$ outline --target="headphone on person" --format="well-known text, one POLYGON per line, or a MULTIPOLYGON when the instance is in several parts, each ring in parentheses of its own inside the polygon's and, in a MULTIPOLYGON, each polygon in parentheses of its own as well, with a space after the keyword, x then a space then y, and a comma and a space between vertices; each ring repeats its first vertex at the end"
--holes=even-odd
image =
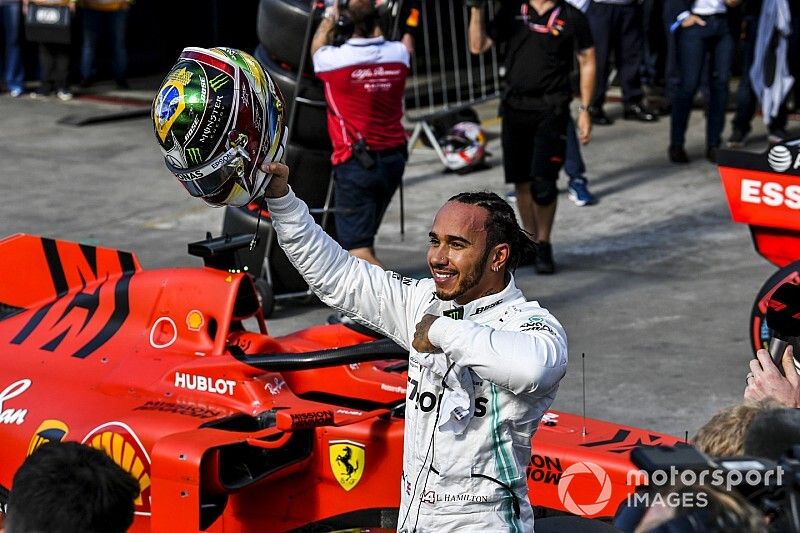
MULTIPOLYGON (((348 11, 350 0, 336 0, 339 15, 335 22, 335 29, 333 45, 338 46, 342 45, 345 41, 351 37, 355 29, 353 20, 348 11)), ((376 24, 380 26, 383 19, 393 11, 396 11, 395 6, 395 0, 387 0, 378 5, 376 1, 372 0, 372 3, 376 10, 376 24)))
POLYGON ((341 46, 345 41, 351 37, 354 31, 354 24, 350 15, 347 9, 349 5, 349 0, 336 0, 339 14, 335 21, 335 27, 333 43, 334 46, 341 46))

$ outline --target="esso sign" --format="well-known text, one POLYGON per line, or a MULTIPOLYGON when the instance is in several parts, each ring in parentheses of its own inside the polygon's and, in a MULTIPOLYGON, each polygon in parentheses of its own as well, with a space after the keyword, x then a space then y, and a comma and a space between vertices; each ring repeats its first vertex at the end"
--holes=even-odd
POLYGON ((740 198, 742 202, 756 204, 762 204, 773 207, 785 206, 791 209, 800 210, 800 184, 795 184, 784 186, 783 184, 773 181, 764 182, 759 180, 749 179, 741 179, 741 194, 740 198))
POLYGON ((720 167, 724 187, 734 221, 751 225, 800 231, 800 177, 787 173, 782 174, 757 170, 729 167, 720 167))

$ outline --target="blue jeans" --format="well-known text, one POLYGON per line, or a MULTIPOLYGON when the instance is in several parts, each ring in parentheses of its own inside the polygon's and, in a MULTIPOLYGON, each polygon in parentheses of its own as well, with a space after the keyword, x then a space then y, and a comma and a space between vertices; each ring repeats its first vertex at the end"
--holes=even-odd
POLYGON ((574 119, 570 117, 567 125, 566 140, 566 148, 564 166, 565 172, 570 179, 582 179, 586 170, 585 165, 581 154, 579 142, 577 138, 576 128, 574 119))
POLYGON ((95 58, 98 42, 101 35, 106 29, 110 34, 112 54, 112 72, 117 82, 126 80, 128 58, 126 44, 126 30, 128 11, 124 10, 107 12, 89 9, 84 9, 83 14, 83 41, 81 57, 81 73, 82 79, 87 80, 93 78, 95 67, 95 58))
POLYGON ((21 58, 20 35, 20 23, 21 9, 19 1, 18 3, 0 5, 0 20, 2 24, 3 33, 5 37, 5 57, 3 79, 9 91, 23 89, 24 79, 23 63, 21 58))
POLYGON ((728 85, 734 49, 734 40, 730 31, 727 15, 703 17, 706 22, 705 26, 695 25, 677 30, 677 63, 680 80, 676 88, 672 101, 670 144, 674 146, 683 146, 694 96, 699 87, 707 53, 710 58, 709 70, 710 74, 709 95, 707 110, 706 143, 707 147, 718 147, 721 143, 721 134, 723 129, 728 96, 728 85))
POLYGON ((374 153, 375 167, 366 170, 354 157, 334 167, 335 221, 338 242, 347 250, 373 247, 374 239, 386 210, 402 179, 407 159, 401 149, 384 153, 374 153))

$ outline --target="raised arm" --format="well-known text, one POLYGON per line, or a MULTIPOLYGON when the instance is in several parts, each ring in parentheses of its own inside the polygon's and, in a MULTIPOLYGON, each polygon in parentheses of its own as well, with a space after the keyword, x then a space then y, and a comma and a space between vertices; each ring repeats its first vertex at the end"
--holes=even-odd
POLYGON ((338 16, 338 8, 334 6, 325 10, 325 13, 312 39, 310 50, 312 57, 321 47, 329 45, 333 42, 333 32, 335 27, 335 23, 338 16))
POLYGON ((491 48, 495 42, 487 35, 484 17, 484 11, 482 3, 468 2, 468 5, 471 5, 470 10, 469 35, 469 46, 471 54, 479 54, 484 52, 491 48))
POLYGON ((315 294, 327 305, 342 310, 363 323, 383 333, 405 347, 411 345, 408 338, 409 302, 413 295, 413 287, 419 282, 382 269, 350 255, 317 225, 311 216, 305 203, 296 197, 288 185, 288 167, 279 163, 270 163, 268 167, 262 169, 274 174, 265 192, 272 222, 279 242, 290 261, 301 274, 315 294))

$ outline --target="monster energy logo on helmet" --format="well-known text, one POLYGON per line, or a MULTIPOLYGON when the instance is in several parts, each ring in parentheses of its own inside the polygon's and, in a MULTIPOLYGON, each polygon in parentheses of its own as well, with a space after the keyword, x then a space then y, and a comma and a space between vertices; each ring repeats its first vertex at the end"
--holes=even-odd
POLYGON ((228 48, 186 48, 163 81, 153 102, 152 115, 155 136, 164 156, 167 167, 192 196, 199 197, 213 205, 244 205, 262 192, 270 177, 258 169, 263 160, 280 160, 283 155, 286 129, 283 100, 279 90, 256 60, 247 53, 228 48))
POLYGON ((186 149, 187 161, 193 164, 197 164, 201 163, 201 153, 199 148, 194 147, 186 149))
POLYGON ((229 78, 223 74, 221 74, 210 80, 209 85, 214 91, 218 91, 222 87, 229 81, 229 78))

